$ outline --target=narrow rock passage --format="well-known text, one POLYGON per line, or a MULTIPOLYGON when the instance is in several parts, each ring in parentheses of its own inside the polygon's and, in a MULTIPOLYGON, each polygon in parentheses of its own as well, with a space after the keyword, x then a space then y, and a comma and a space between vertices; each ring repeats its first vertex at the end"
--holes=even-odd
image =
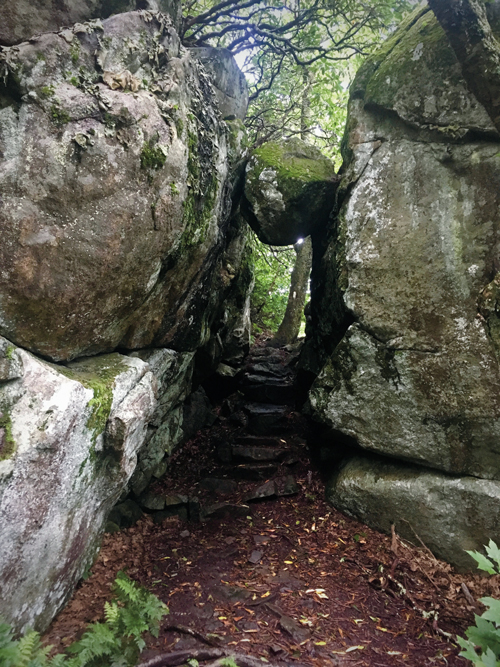
POLYGON ((450 566, 438 561, 424 549, 378 533, 341 514, 323 502, 324 485, 310 461, 307 444, 307 420, 294 410, 294 356, 284 350, 254 348, 247 360, 238 390, 216 407, 217 418, 213 426, 200 432, 174 455, 169 473, 149 491, 152 508, 155 498, 163 498, 132 527, 106 536, 90 577, 82 582, 70 603, 53 624, 45 639, 62 649, 81 633, 86 622, 99 619, 117 571, 122 569, 165 601, 170 609, 158 639, 149 636, 143 662, 163 654, 178 652, 180 664, 185 664, 188 655, 217 647, 251 655, 264 664, 325 667, 344 665, 382 667, 401 665, 467 665, 444 633, 462 634, 472 621, 473 606, 466 599, 462 583, 475 599, 487 593, 498 596, 498 581, 455 574, 450 566), (433 612, 429 621, 422 612, 433 612))

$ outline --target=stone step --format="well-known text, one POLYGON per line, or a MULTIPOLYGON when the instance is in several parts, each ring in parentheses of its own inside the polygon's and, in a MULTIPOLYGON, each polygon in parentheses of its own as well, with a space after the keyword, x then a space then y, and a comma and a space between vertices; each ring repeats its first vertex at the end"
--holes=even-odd
POLYGON ((257 363, 246 364, 245 370, 246 374, 261 375, 268 377, 293 377, 293 371, 285 365, 280 362, 261 362, 257 363))
POLYGON ((282 405, 257 403, 245 403, 244 408, 249 420, 247 429, 250 434, 257 435, 265 435, 284 432, 288 429, 287 417, 288 411, 287 407, 282 405))
MULTIPOLYGON (((251 401, 265 404, 284 405, 294 405, 296 394, 293 384, 282 382, 278 380, 270 381, 269 377, 265 383, 246 383, 241 386, 241 390, 245 397, 251 401)), ((249 380, 254 378, 258 376, 250 376, 249 380)))
POLYGON ((231 448, 232 456, 234 460, 239 460, 249 462, 267 462, 265 461, 277 462, 281 461, 290 453, 287 449, 275 447, 256 446, 234 445, 231 448))
POLYGON ((246 493, 243 499, 246 502, 273 497, 279 497, 293 495, 299 493, 299 487, 295 479, 292 475, 282 477, 278 477, 270 480, 246 493))
POLYGON ((278 447, 282 448, 287 446, 287 441, 279 436, 263 436, 247 435, 243 435, 236 438, 235 444, 253 446, 278 447))
POLYGON ((260 464, 241 464, 232 468, 232 475, 237 478, 250 481, 260 481, 268 479, 278 472, 278 466, 274 463, 262 463, 260 464))

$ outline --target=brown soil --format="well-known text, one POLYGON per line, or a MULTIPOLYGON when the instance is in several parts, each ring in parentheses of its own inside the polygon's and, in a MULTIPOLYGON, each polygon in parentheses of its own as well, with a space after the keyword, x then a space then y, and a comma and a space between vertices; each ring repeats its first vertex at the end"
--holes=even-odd
MULTIPOLYGON (((437 560, 422 546, 414 546, 395 536, 385 536, 341 514, 324 501, 324 486, 304 450, 292 471, 301 489, 296 496, 252 502, 248 513, 186 524, 172 517, 157 525, 147 516, 132 528, 106 537, 90 577, 80 584, 69 604, 53 623, 44 639, 61 650, 81 635, 86 624, 102 617, 104 601, 110 598, 110 587, 118 571, 123 570, 167 603, 171 612, 164 620, 159 638, 148 637, 143 659, 183 649, 202 648, 206 643, 182 630, 187 627, 201 634, 210 643, 262 658, 262 664, 321 667, 341 665, 378 667, 435 665, 464 666, 469 662, 460 658, 453 637, 461 635, 472 622, 475 609, 468 600, 486 595, 499 596, 499 577, 485 578, 475 575, 460 576, 447 564, 437 560)), ((221 417, 213 427, 200 432, 174 455, 170 471, 156 490, 198 496, 203 504, 214 500, 198 485, 201 478, 222 473, 213 453, 220 438, 232 439, 240 430, 221 417)), ((306 424, 301 416, 290 413, 291 431, 282 435, 284 440, 304 441, 306 424)), ((222 499, 237 504, 254 482, 242 482, 231 496, 222 499)))

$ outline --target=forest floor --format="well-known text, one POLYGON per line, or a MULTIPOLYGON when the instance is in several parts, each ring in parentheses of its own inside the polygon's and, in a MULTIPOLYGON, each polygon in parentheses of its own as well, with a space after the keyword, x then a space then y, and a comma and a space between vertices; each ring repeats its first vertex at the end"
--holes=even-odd
MULTIPOLYGON (((383 535, 335 510, 324 501, 324 483, 312 465, 306 445, 307 425, 305 418, 288 408, 287 427, 279 436, 281 442, 290 444, 296 454, 283 474, 292 472, 296 483, 294 495, 247 500, 256 482, 240 480, 216 498, 222 502, 219 515, 198 523, 186 523, 172 516, 157 524, 148 514, 133 527, 104 537, 102 548, 88 578, 81 582, 68 605, 52 624, 44 639, 61 651, 82 634, 87 623, 102 619, 104 602, 111 598, 111 586, 120 569, 161 598, 169 607, 158 638, 150 636, 141 659, 145 661, 161 654, 185 651, 194 655, 202 648, 219 647, 260 658, 261 664, 319 667, 351 666, 377 667, 439 665, 464 666, 470 663, 459 657, 454 637, 463 635, 482 605, 473 601, 485 595, 500 596, 500 578, 457 574, 451 566, 435 558, 423 545, 415 546, 396 536, 383 535)), ((213 427, 201 431, 174 454, 168 474, 156 484, 156 491, 197 496, 203 504, 214 500, 214 492, 203 488, 200 480, 227 476, 227 470, 215 456, 221 441, 232 442, 246 429, 223 417, 221 410, 213 427)))

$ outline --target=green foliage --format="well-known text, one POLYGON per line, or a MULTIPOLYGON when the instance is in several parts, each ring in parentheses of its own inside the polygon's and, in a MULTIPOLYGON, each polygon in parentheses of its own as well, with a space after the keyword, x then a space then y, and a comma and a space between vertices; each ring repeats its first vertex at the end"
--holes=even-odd
POLYGON ((72 657, 60 653, 50 659, 51 646, 42 646, 39 633, 30 631, 19 640, 14 639, 10 626, 0 622, 0 666, 5 667, 133 667, 145 645, 142 635, 148 631, 157 638, 161 619, 169 612, 167 606, 155 596, 128 578, 126 574, 119 572, 114 585, 115 599, 105 605, 105 622, 90 624, 81 640, 71 645, 68 650, 72 657))
POLYGON ((252 233, 251 245, 255 268, 255 286, 251 296, 251 317, 254 335, 264 331, 275 333, 278 329, 286 309, 290 284, 290 277, 296 258, 296 254, 292 246, 276 248, 262 244, 252 233))
MULTIPOLYGON (((485 597, 480 600, 486 607, 486 611, 481 616, 475 615, 476 625, 468 628, 466 632, 467 639, 458 637, 457 641, 462 649, 461 656, 468 659, 478 667, 500 667, 500 601, 490 597, 485 597)), ((476 561, 479 569, 487 572, 491 575, 500 574, 500 550, 493 540, 490 540, 489 545, 485 547, 487 557, 478 552, 466 551, 476 561)))
POLYGON ((229 656, 230 657, 223 658, 220 663, 221 667, 238 667, 238 666, 233 657, 229 656))

